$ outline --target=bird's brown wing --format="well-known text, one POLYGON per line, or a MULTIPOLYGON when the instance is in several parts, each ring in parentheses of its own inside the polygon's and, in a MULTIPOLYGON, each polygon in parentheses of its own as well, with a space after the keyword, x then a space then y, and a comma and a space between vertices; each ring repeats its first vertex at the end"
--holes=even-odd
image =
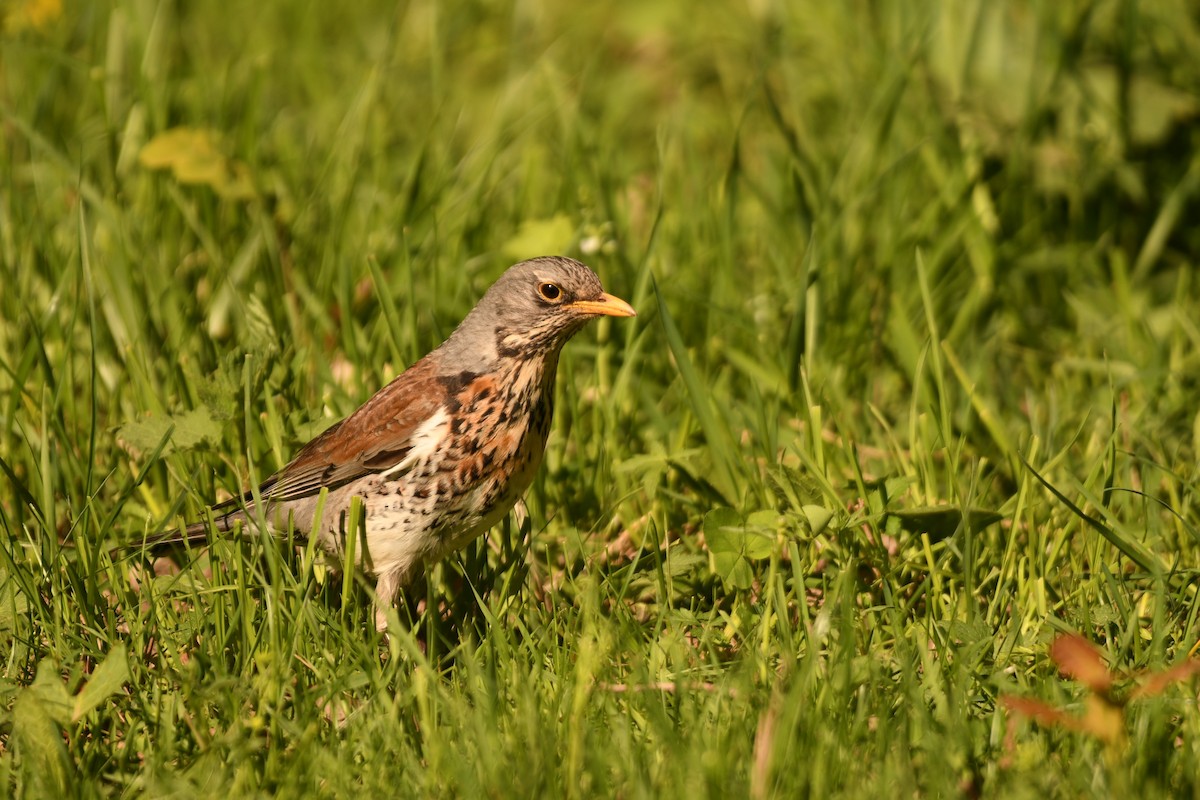
MULTIPOLYGON (((292 461, 260 485, 259 494, 265 500, 276 502, 295 500, 317 494, 323 488, 334 489, 366 475, 388 469, 401 460, 411 447, 412 433, 447 401, 447 387, 437 380, 431 361, 423 358, 377 393, 348 417, 325 431, 302 448, 292 461)), ((243 498, 236 498, 214 507, 214 513, 254 500, 248 492, 243 498)))

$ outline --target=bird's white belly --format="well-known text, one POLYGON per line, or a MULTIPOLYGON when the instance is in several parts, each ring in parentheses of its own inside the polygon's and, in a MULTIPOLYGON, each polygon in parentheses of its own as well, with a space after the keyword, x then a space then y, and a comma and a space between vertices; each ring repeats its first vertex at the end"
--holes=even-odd
MULTIPOLYGON (((492 441, 495 446, 480 453, 505 462, 505 469, 484 468, 478 478, 465 485, 457 484, 454 471, 438 471, 444 457, 457 464, 457 455, 427 449, 419 459, 406 458, 408 471, 396 481, 384 481, 383 474, 375 474, 329 493, 326 509, 348 508, 352 497, 359 496, 363 515, 353 549, 353 562, 370 575, 396 574, 401 585, 428 565, 461 548, 499 522, 526 491, 540 465, 544 451, 544 435, 532 435, 526 426, 521 426, 492 441), (422 496, 421 486, 433 489, 422 496), (447 503, 447 492, 454 498, 447 503)), ((350 550, 347 538, 351 533, 349 513, 325 513, 318 535, 320 545, 340 561, 345 561, 350 550)))

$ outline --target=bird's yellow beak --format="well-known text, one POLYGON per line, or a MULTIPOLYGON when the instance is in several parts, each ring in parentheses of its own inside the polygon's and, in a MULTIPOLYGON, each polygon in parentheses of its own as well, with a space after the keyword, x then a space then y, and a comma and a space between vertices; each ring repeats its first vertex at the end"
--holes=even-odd
POLYGON ((618 317, 636 317, 636 311, 625 301, 613 295, 603 292, 597 300, 581 300, 570 303, 566 307, 584 314, 613 316, 618 317))

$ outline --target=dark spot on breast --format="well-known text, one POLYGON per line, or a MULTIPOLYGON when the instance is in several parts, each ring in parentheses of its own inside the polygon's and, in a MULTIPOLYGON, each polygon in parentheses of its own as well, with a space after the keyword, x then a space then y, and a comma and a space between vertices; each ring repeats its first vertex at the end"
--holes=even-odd
POLYGON ((504 337, 498 328, 496 333, 497 339, 497 352, 499 356, 506 358, 514 358, 529 353, 527 341, 522 347, 517 347, 505 344, 504 337))
POLYGON ((450 395, 456 395, 478 377, 478 373, 466 370, 458 373, 438 376, 438 380, 445 388, 450 395))

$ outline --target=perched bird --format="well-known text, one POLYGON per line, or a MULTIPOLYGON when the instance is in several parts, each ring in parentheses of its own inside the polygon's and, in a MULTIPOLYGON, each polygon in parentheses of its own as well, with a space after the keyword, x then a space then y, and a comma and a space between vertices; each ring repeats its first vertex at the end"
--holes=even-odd
POLYGON ((540 257, 512 266, 501 276, 445 342, 407 369, 350 415, 305 445, 290 463, 262 483, 257 492, 264 507, 259 515, 252 491, 213 507, 213 522, 200 522, 164 535, 160 542, 204 541, 211 524, 219 531, 254 531, 258 519, 265 518, 273 532, 292 530, 303 538, 314 537, 328 554, 342 562, 352 535, 355 564, 376 580, 376 622, 384 628, 384 613, 400 589, 446 555, 461 548, 502 519, 528 487, 542 459, 552 417, 555 375, 561 347, 590 320, 599 316, 632 317, 636 312, 627 302, 605 292, 592 269, 567 257, 540 257), (361 498, 363 528, 348 530, 352 497, 361 498), (316 516, 322 490, 327 490, 319 520, 316 516))

